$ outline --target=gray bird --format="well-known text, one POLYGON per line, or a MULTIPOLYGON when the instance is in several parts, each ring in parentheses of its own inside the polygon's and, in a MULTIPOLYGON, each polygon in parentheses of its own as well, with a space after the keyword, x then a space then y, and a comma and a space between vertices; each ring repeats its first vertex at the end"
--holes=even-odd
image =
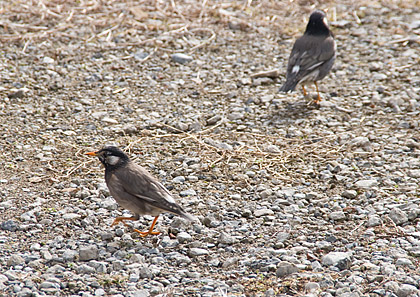
POLYGON ((131 217, 116 217, 111 226, 113 226, 121 222, 126 225, 125 220, 130 220, 134 221, 139 219, 139 215, 150 215, 155 217, 149 231, 143 232, 133 229, 143 237, 149 235, 157 235, 161 232, 154 232, 153 229, 160 214, 164 212, 170 212, 181 216, 191 221, 195 221, 196 218, 184 211, 182 207, 177 204, 174 199, 166 188, 144 168, 132 162, 128 156, 120 149, 114 146, 106 146, 99 151, 85 153, 88 155, 97 156, 105 168, 105 179, 110 192, 118 204, 124 208, 132 211, 135 215, 131 217))
POLYGON ((320 10, 315 10, 310 16, 304 35, 297 39, 292 49, 289 59, 287 69, 286 81, 279 91, 285 92, 294 91, 297 84, 301 83, 304 95, 307 95, 304 85, 310 83, 314 83, 318 94, 317 100, 314 101, 318 103, 321 99, 319 92, 317 81, 323 79, 330 71, 334 63, 336 51, 336 46, 333 35, 328 26, 325 13, 320 10))

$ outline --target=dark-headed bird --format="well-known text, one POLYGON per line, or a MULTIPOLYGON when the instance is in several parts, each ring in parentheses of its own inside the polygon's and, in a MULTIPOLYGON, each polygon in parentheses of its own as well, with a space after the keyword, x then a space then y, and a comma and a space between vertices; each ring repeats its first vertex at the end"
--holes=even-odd
POLYGON ((321 99, 317 82, 325 77, 330 71, 335 60, 336 46, 333 35, 328 26, 325 13, 320 10, 315 10, 310 16, 304 35, 297 39, 293 47, 288 61, 286 81, 279 91, 285 92, 294 91, 299 82, 302 86, 303 92, 306 97, 305 85, 311 83, 315 84, 318 95, 315 101, 317 104, 321 99))
POLYGON ((133 229, 143 237, 150 235, 157 235, 161 232, 154 232, 153 229, 160 214, 164 212, 174 213, 191 221, 195 221, 197 219, 185 211, 179 206, 166 188, 144 168, 132 162, 128 156, 120 149, 114 146, 106 146, 99 151, 85 153, 88 155, 97 156, 105 168, 105 180, 111 194, 118 204, 134 213, 133 217, 116 217, 111 226, 113 226, 121 222, 126 225, 125 220, 138 220, 140 215, 150 215, 155 217, 149 230, 145 232, 133 229))

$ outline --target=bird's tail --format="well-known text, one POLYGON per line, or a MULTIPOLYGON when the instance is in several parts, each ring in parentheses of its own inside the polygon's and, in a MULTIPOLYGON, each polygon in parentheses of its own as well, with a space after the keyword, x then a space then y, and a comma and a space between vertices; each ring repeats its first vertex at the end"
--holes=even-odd
POLYGON ((184 211, 183 210, 180 214, 182 217, 188 220, 193 222, 199 220, 196 217, 184 211))
POLYGON ((296 87, 298 82, 296 80, 288 79, 284 84, 279 90, 281 92, 285 92, 294 91, 296 87))

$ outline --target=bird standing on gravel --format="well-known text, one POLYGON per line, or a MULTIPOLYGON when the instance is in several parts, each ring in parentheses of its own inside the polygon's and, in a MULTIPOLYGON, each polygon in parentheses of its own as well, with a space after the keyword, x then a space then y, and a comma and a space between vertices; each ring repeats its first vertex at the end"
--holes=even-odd
POLYGON ((170 212, 181 216, 191 221, 195 221, 197 219, 183 210, 175 201, 167 189, 144 168, 132 162, 126 154, 120 149, 114 146, 106 146, 99 151, 85 153, 88 155, 97 156, 105 168, 105 179, 110 192, 118 204, 124 208, 132 211, 135 215, 132 217, 116 217, 111 227, 121 222, 126 225, 125 220, 138 220, 140 215, 150 215, 155 217, 149 231, 143 232, 133 229, 143 237, 149 235, 157 235, 161 232, 154 232, 153 229, 160 214, 164 212, 170 212))
POLYGON ((321 102, 317 81, 323 79, 330 71, 333 65, 335 58, 336 46, 333 35, 328 26, 325 13, 320 10, 315 10, 310 16, 304 35, 297 39, 292 49, 289 59, 287 69, 286 81, 280 89, 283 92, 294 91, 298 83, 302 83, 302 87, 305 97, 307 94, 304 85, 312 82, 315 84, 318 95, 315 103, 321 102))

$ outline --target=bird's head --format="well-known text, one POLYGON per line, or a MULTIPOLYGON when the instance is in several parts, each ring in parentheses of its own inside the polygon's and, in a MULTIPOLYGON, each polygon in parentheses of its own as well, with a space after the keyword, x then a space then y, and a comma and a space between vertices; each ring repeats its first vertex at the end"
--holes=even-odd
POLYGON ((306 28, 305 34, 312 35, 329 35, 330 31, 328 25, 325 12, 321 10, 315 10, 310 16, 310 18, 306 28))
POLYGON ((86 155, 97 156, 102 163, 105 167, 110 169, 119 167, 124 165, 129 161, 129 157, 119 148, 115 146, 106 146, 101 149, 102 150, 91 152, 86 153, 86 155))

